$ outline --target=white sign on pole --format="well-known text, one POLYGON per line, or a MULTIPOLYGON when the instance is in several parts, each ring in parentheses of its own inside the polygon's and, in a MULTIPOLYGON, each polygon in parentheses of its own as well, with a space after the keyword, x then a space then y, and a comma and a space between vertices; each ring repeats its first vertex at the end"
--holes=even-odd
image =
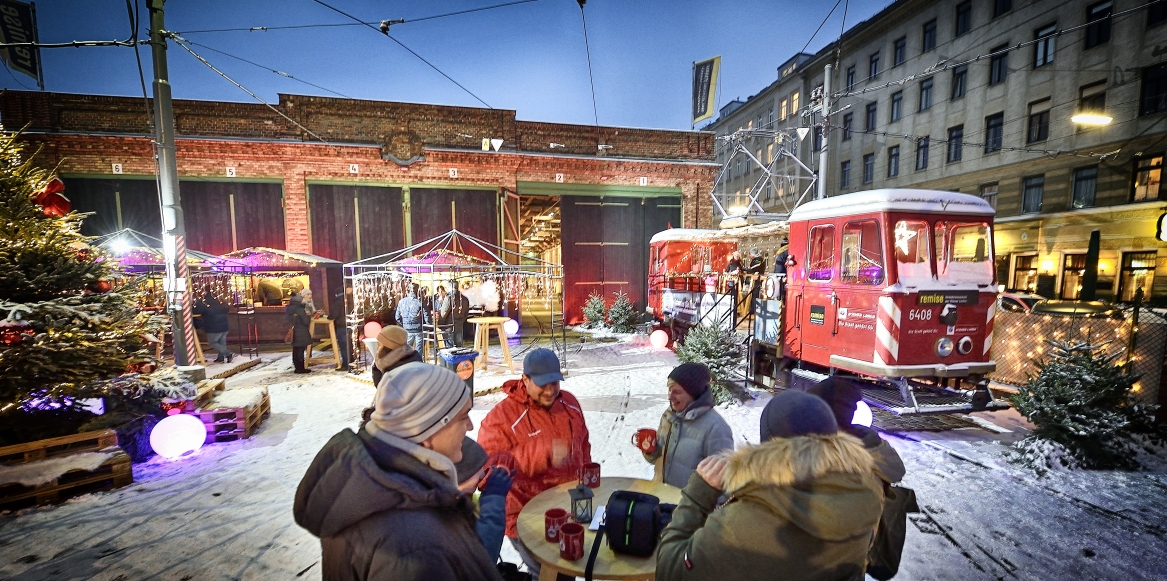
POLYGON ((804 139, 809 132, 809 128, 805 127, 800 127, 796 129, 796 132, 800 140, 800 141, 804 139))
POLYGON ((499 151, 504 141, 503 139, 490 139, 490 143, 495 151, 499 151))

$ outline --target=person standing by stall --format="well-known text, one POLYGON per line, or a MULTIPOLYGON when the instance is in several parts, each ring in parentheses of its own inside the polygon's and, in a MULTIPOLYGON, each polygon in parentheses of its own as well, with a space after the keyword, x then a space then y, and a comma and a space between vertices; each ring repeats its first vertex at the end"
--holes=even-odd
POLYGON ((206 334, 210 346, 218 353, 214 363, 231 362, 233 355, 228 348, 226 342, 229 329, 228 306, 221 303, 214 295, 207 291, 203 298, 193 307, 193 312, 201 317, 202 327, 206 334))
POLYGON ((413 283, 409 292, 400 302, 397 307, 395 317, 398 324, 408 332, 407 343, 416 350, 420 352, 422 348, 422 343, 424 319, 424 307, 417 295, 418 284, 413 283))
POLYGON ((470 305, 469 300, 460 290, 457 281, 450 281, 451 291, 442 304, 440 311, 442 318, 448 318, 452 330, 448 337, 448 342, 451 347, 462 347, 464 338, 463 333, 465 324, 469 314, 470 305))
POLYGON ((346 287, 343 292, 338 292, 331 303, 329 313, 334 326, 334 333, 338 344, 334 346, 341 359, 341 364, 338 369, 342 371, 348 371, 350 362, 350 338, 346 324, 346 303, 352 301, 352 287, 346 287))
POLYGON ((306 348, 311 344, 311 337, 310 328, 311 318, 305 308, 302 295, 293 291, 285 308, 291 327, 292 358, 294 366, 294 373, 302 374, 311 372, 305 365, 306 348))

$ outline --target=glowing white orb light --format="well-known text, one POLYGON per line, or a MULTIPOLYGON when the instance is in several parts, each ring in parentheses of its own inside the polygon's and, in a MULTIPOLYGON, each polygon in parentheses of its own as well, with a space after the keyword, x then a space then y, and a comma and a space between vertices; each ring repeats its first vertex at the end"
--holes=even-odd
POLYGON ((509 319, 503 323, 503 328, 506 333, 509 337, 514 336, 518 332, 519 328, 519 323, 513 319, 509 319))
POLYGON ((659 329, 652 332, 650 336, 650 342, 656 349, 662 349, 667 346, 669 339, 668 332, 659 329))
POLYGON ((861 425, 866 427, 870 427, 873 421, 873 417, 872 410, 866 402, 861 400, 857 402, 856 411, 853 417, 852 424, 855 425, 861 425))
POLYGON ((376 338, 382 330, 382 326, 378 323, 374 321, 370 321, 364 325, 363 329, 365 338, 376 338))
POLYGON ((112 241, 111 248, 115 254, 120 255, 125 254, 130 251, 131 247, 129 243, 123 238, 119 238, 112 241))
POLYGON ((175 459, 198 450, 204 443, 207 433, 204 423, 197 417, 185 413, 168 416, 157 423, 150 434, 150 443, 153 450, 158 454, 169 459, 175 459))

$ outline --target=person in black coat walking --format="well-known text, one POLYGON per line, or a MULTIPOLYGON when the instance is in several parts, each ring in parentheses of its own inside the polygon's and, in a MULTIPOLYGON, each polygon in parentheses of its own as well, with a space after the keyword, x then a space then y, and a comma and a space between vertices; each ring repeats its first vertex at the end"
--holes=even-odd
POLYGON ((292 329, 292 358, 295 369, 294 373, 302 374, 311 372, 305 365, 306 347, 311 344, 310 324, 312 319, 307 312, 303 303, 302 296, 297 292, 293 292, 285 309, 292 329))
POLYGON ((218 353, 214 363, 230 362, 234 357, 227 346, 226 341, 229 329, 228 306, 221 303, 214 295, 207 291, 203 298, 193 307, 193 312, 201 317, 202 327, 206 334, 210 346, 218 353))

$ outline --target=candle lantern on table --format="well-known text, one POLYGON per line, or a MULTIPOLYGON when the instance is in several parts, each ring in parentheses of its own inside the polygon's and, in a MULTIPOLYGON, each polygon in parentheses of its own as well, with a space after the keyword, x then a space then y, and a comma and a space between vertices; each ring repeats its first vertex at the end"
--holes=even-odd
POLYGON ((571 499, 571 512, 575 521, 581 523, 589 523, 593 516, 593 500, 594 494, 591 489, 582 484, 568 491, 571 499))

